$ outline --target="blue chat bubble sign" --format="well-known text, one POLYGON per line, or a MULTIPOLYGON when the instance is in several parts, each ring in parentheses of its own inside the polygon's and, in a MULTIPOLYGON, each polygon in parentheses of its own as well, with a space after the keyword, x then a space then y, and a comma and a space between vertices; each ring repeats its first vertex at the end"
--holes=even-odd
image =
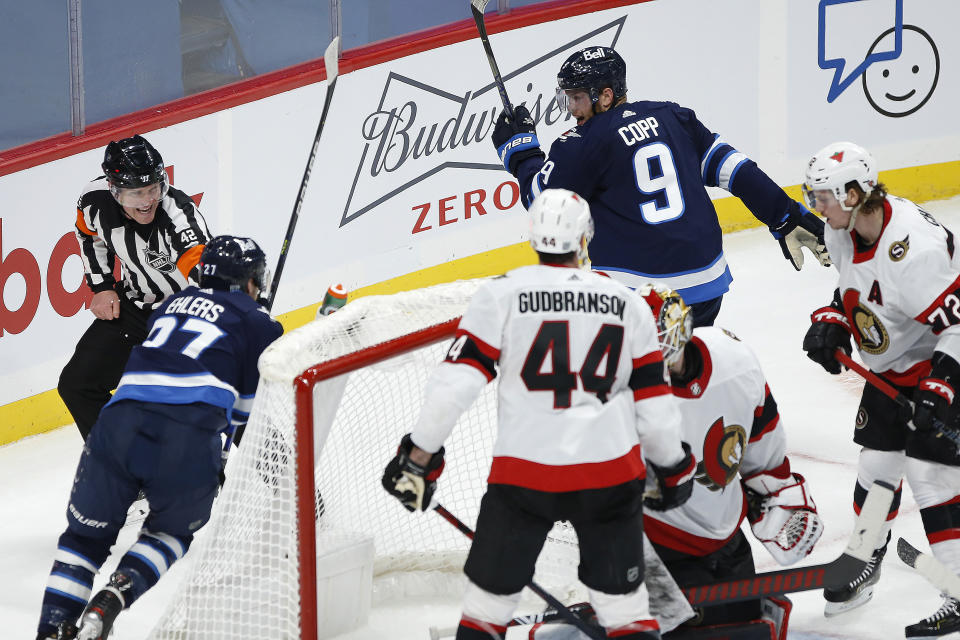
MULTIPOLYGON (((820 68, 825 70, 834 69, 834 74, 826 101, 832 102, 873 63, 896 59, 902 54, 903 0, 820 0, 818 26, 818 63, 820 68), (892 27, 894 36, 888 46, 871 51, 869 42, 865 46, 856 39, 858 35, 869 35, 863 32, 866 25, 875 24, 879 18, 885 24, 884 29, 892 27), (850 66, 854 67, 844 76, 845 69, 850 66), (829 28, 830 23, 836 28, 829 28)), ((870 42, 877 34, 867 38, 870 42)))

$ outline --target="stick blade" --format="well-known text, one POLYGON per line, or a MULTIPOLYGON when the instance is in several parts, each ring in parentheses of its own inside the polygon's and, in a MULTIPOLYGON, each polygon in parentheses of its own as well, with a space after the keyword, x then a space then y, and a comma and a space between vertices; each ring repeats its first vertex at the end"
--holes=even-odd
POLYGON ((474 10, 483 13, 489 0, 471 0, 471 5, 474 10))
POLYGON ((334 82, 338 74, 339 40, 339 36, 332 39, 324 54, 324 60, 328 83, 334 82))
POLYGON ((897 552, 900 558, 904 563, 913 568, 916 568, 917 559, 920 554, 919 550, 913 546, 902 537, 898 539, 897 548, 897 552))

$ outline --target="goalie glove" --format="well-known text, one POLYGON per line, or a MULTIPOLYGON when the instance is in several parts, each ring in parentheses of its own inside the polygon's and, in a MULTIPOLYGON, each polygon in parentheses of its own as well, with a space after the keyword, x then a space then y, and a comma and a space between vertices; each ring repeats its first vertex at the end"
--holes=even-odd
POLYGON ((824 267, 832 264, 824 243, 824 224, 822 220, 798 203, 794 201, 777 227, 770 229, 773 236, 778 240, 784 257, 789 260, 797 271, 801 271, 804 261, 802 249, 805 246, 824 267))
POLYGON ((748 503, 748 518, 753 533, 778 563, 783 566, 792 564, 808 555, 822 535, 823 527, 814 502, 803 476, 792 472, 783 479, 767 472, 743 480, 748 503))
POLYGON ((436 485, 436 481, 443 471, 444 465, 444 447, 432 455, 425 467, 410 460, 410 454, 414 445, 410 434, 406 434, 402 439, 396 455, 386 466, 382 480, 382 484, 385 490, 400 501, 407 510, 412 512, 418 510, 426 511, 429 507, 436 485))

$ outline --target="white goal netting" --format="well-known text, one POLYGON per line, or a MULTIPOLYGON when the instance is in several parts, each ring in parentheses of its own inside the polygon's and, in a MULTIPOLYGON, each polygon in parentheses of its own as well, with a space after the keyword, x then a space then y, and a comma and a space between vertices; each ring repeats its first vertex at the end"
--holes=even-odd
MULTIPOLYGON (((260 357, 261 380, 249 425, 227 468, 227 481, 214 506, 211 520, 189 554, 192 570, 149 638, 158 640, 297 639, 314 637, 316 602, 315 573, 325 575, 338 550, 359 539, 372 538, 375 549, 373 603, 415 595, 454 594, 464 586, 461 570, 470 541, 436 513, 410 514, 381 488, 381 475, 404 433, 409 432, 418 416, 427 377, 444 356, 455 326, 480 281, 462 281, 393 295, 364 297, 279 339, 260 357), (315 539, 316 560, 309 558, 309 538, 315 539)), ((436 498, 469 526, 475 525, 496 429, 496 384, 491 384, 461 419, 447 443, 447 463, 436 498)), ((577 552, 574 533, 558 524, 540 557, 537 580, 564 595, 576 589, 577 552)))

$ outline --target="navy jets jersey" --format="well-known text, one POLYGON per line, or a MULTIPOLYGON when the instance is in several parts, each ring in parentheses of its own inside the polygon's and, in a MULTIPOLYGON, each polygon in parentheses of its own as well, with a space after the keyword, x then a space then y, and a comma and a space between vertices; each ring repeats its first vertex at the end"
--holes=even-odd
POLYGON ((718 186, 741 198, 754 215, 765 224, 781 221, 792 200, 748 158, 702 125, 692 110, 670 102, 641 101, 623 104, 596 116, 560 136, 551 147, 547 161, 532 157, 518 165, 517 175, 526 207, 545 188, 569 188, 589 201, 596 231, 589 248, 593 267, 634 288, 652 279, 677 290, 689 304, 715 298, 727 291, 732 278, 723 254, 720 225, 705 186, 718 186))
POLYGON ((129 399, 166 404, 187 404, 199 402, 223 408, 235 427, 247 421, 259 379, 257 360, 265 348, 282 334, 282 326, 270 317, 264 308, 244 293, 202 289, 192 286, 166 300, 152 315, 147 339, 133 350, 117 389, 110 403, 129 399))

